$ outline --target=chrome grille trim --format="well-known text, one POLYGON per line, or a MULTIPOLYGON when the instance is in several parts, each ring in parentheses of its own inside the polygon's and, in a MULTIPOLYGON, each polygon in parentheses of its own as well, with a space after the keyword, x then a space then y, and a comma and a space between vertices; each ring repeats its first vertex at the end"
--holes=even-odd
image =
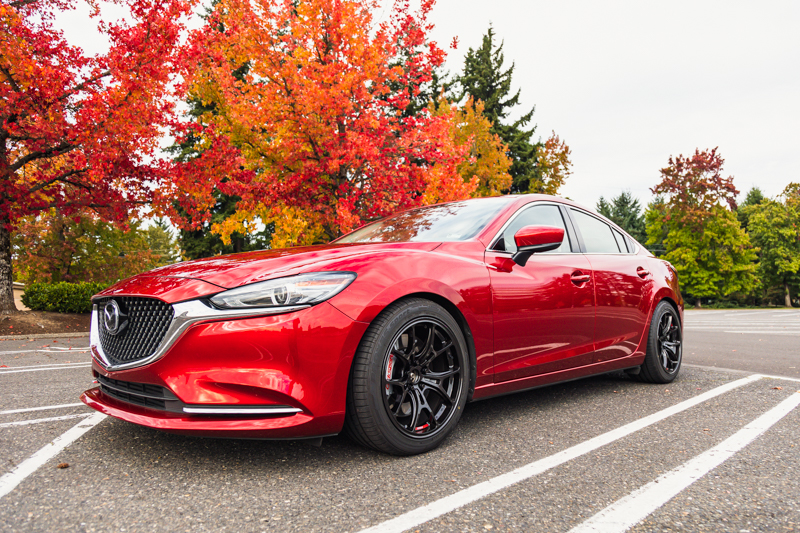
POLYGON ((200 322, 238 319, 289 313, 312 307, 308 305, 302 305, 273 308, 229 309, 224 310, 211 307, 200 300, 191 300, 172 305, 174 313, 171 323, 155 352, 148 357, 128 363, 114 364, 104 352, 100 342, 99 329, 99 311, 97 303, 93 305, 91 321, 90 342, 92 354, 98 362, 107 370, 114 371, 128 369, 148 365, 162 358, 183 333, 193 325, 200 322))
POLYGON ((132 363, 145 359, 155 353, 171 322, 175 311, 171 305, 155 298, 134 296, 122 296, 120 297, 105 297, 96 299, 98 313, 102 315, 104 306, 112 303, 117 312, 125 312, 124 316, 123 327, 112 333, 100 318, 98 321, 99 338, 105 354, 111 363, 117 365, 132 363))

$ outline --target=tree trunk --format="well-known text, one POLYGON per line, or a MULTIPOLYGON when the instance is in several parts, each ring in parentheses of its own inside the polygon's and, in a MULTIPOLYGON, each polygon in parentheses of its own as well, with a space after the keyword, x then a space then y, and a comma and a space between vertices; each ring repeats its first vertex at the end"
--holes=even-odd
POLYGON ((697 298, 696 304, 696 308, 700 308, 702 307, 701 298, 697 298))
POLYGON ((789 285, 788 282, 784 282, 785 294, 785 306, 790 308, 793 307, 792 304, 789 285))
POLYGON ((14 302, 13 289, 13 282, 11 256, 12 256, 11 237, 6 220, 0 220, 0 313, 4 314, 15 313, 17 310, 14 302))

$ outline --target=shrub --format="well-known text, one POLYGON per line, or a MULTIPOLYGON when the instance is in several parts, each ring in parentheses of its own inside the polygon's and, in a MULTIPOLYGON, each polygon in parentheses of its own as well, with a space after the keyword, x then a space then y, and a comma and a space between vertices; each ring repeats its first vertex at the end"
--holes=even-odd
POLYGON ((23 304, 32 310, 48 311, 64 313, 87 313, 91 311, 91 296, 104 289, 107 285, 99 283, 83 282, 77 283, 60 282, 56 283, 34 283, 27 285, 21 299, 23 304))

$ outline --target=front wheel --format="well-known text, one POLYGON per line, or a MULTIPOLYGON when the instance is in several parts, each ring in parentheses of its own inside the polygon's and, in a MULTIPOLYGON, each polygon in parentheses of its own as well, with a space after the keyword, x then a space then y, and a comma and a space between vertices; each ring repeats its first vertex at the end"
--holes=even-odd
POLYGON ((427 452, 438 446, 456 426, 467 399, 470 372, 465 339, 457 323, 445 309, 431 301, 415 298, 392 304, 376 319, 367 331, 354 359, 348 391, 345 430, 357 442, 380 451, 396 455, 410 455, 427 452))
POLYGON ((682 329, 677 311, 667 301, 662 301, 656 307, 651 322, 648 337, 646 357, 638 376, 642 381, 654 383, 670 383, 677 377, 682 361, 682 329))

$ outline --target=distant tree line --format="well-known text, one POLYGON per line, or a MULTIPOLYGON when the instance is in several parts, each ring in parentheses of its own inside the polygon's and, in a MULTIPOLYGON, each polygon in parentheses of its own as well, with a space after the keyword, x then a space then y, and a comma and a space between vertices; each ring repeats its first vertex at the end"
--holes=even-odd
POLYGON ((697 306, 710 302, 719 305, 784 305, 790 308, 800 292, 800 185, 791 182, 780 195, 773 199, 766 198, 759 188, 750 189, 741 205, 735 201, 739 192, 734 186, 732 177, 723 177, 722 170, 724 161, 716 149, 695 152, 692 156, 670 158, 667 167, 660 170, 662 181, 651 189, 656 196, 643 212, 639 202, 627 191, 610 200, 601 197, 597 205, 598 212, 615 222, 656 255, 670 261, 678 271, 683 295, 697 306))

